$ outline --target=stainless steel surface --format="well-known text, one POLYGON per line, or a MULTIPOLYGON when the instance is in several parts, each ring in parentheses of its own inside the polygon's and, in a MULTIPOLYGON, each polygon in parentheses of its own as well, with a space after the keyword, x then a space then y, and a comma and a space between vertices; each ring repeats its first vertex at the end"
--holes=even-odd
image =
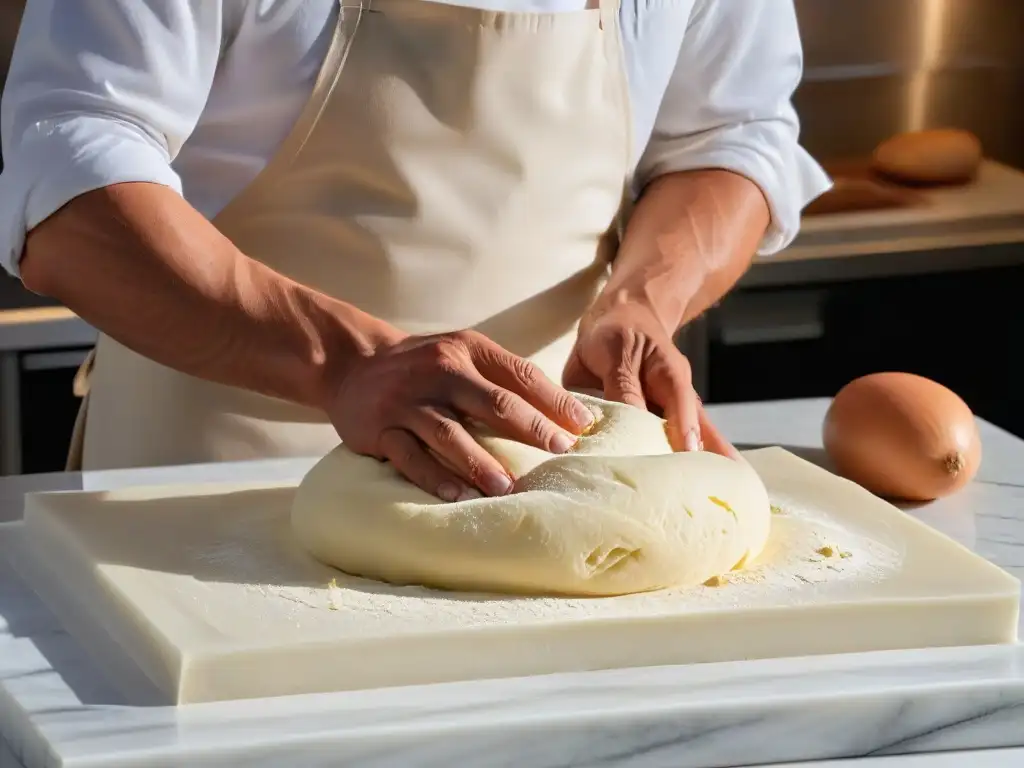
POLYGON ((1011 0, 796 0, 805 53, 805 76, 795 99, 803 124, 804 145, 820 159, 867 154, 882 139, 900 131, 943 126, 963 127, 979 134, 989 156, 1012 165, 1024 166, 1024 48, 1019 41, 1024 30, 1024 3, 1011 0))

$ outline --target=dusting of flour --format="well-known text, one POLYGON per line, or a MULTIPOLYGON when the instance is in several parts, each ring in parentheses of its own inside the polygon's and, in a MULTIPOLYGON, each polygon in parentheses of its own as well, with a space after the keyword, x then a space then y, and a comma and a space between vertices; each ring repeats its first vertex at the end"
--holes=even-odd
MULTIPOLYGON (((235 541, 230 551, 206 551, 207 562, 223 557, 237 561, 240 544, 254 567, 246 570, 253 576, 260 572, 263 580, 242 583, 247 592, 259 595, 267 620, 275 616, 312 628, 331 628, 350 637, 445 631, 449 629, 531 623, 556 623, 702 613, 743 608, 790 606, 854 596, 858 587, 882 580, 902 565, 899 551, 842 525, 833 518, 802 507, 791 499, 773 495, 773 526, 768 546, 758 559, 742 570, 723 575, 718 585, 673 589, 616 597, 588 598, 524 597, 451 593, 419 587, 394 586, 353 577, 316 565, 316 576, 267 583, 269 559, 281 566, 280 553, 261 553, 252 544, 235 541)), ((267 536, 257 537, 266 544, 267 536)))

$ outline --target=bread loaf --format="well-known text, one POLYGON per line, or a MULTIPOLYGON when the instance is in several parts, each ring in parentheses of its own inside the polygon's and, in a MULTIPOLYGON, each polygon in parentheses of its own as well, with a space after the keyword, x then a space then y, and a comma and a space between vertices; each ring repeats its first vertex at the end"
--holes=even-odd
POLYGON ((979 138, 969 131, 956 129, 933 129, 898 134, 881 143, 874 151, 871 170, 880 175, 899 182, 911 184, 956 184, 969 182, 976 175, 982 159, 982 148, 979 138))

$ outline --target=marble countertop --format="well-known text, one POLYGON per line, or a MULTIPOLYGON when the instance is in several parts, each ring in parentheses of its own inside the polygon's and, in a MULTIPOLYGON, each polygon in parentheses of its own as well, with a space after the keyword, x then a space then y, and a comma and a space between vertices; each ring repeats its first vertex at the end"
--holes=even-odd
MULTIPOLYGON (((48 766, 305 765, 550 767, 713 768, 771 763, 830 768, 1007 768, 1024 764, 1024 646, 926 650, 598 672, 205 705, 180 709, 127 706, 107 685, 88 657, 9 568, 0 567, 0 768, 48 766)), ((1024 442, 990 425, 981 424, 985 456, 978 480, 958 495, 910 511, 1021 578, 1024 571, 1024 442)), ((144 484, 300 477, 312 461, 296 460, 229 465, 19 477, 0 480, 0 520, 19 518, 24 493, 36 490, 104 489, 144 484)), ((810 400, 711 407, 716 423, 741 447, 778 444, 821 463, 820 426, 828 401, 810 400)))

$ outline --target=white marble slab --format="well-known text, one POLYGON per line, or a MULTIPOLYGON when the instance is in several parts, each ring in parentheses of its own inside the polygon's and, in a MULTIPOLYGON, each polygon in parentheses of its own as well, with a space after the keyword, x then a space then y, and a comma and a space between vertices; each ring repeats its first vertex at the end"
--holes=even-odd
MULTIPOLYGON (((775 764, 771 768, 1019 768, 1024 765, 1024 749, 990 749, 939 753, 932 753, 924 755, 892 756, 775 764)), ((754 768, 751 766, 738 766, 735 768, 754 768)))
MULTIPOLYGON (((1024 646, 910 651, 875 654, 625 670, 205 705, 180 709, 126 706, 105 684, 88 657, 14 574, 0 565, 0 733, 7 742, 0 751, 0 767, 73 766, 308 766, 572 768, 597 765, 636 768, 708 768, 846 757, 918 754, 884 762, 849 763, 841 768, 990 768, 1024 765, 1021 750, 996 748, 1024 746, 1024 646), (984 753, 943 753, 982 748, 984 753)), ((1024 472, 1024 442, 984 425, 986 483, 976 483, 958 495, 913 512, 1019 577, 1024 575, 1024 472)), ((728 436, 740 443, 780 443, 814 453, 823 405, 819 401, 716 408, 716 417, 728 436)), ((44 488, 91 488, 195 480, 297 477, 309 463, 301 461, 240 466, 39 477, 44 488)), ((0 482, 0 500, 17 505, 28 481, 0 482)))

